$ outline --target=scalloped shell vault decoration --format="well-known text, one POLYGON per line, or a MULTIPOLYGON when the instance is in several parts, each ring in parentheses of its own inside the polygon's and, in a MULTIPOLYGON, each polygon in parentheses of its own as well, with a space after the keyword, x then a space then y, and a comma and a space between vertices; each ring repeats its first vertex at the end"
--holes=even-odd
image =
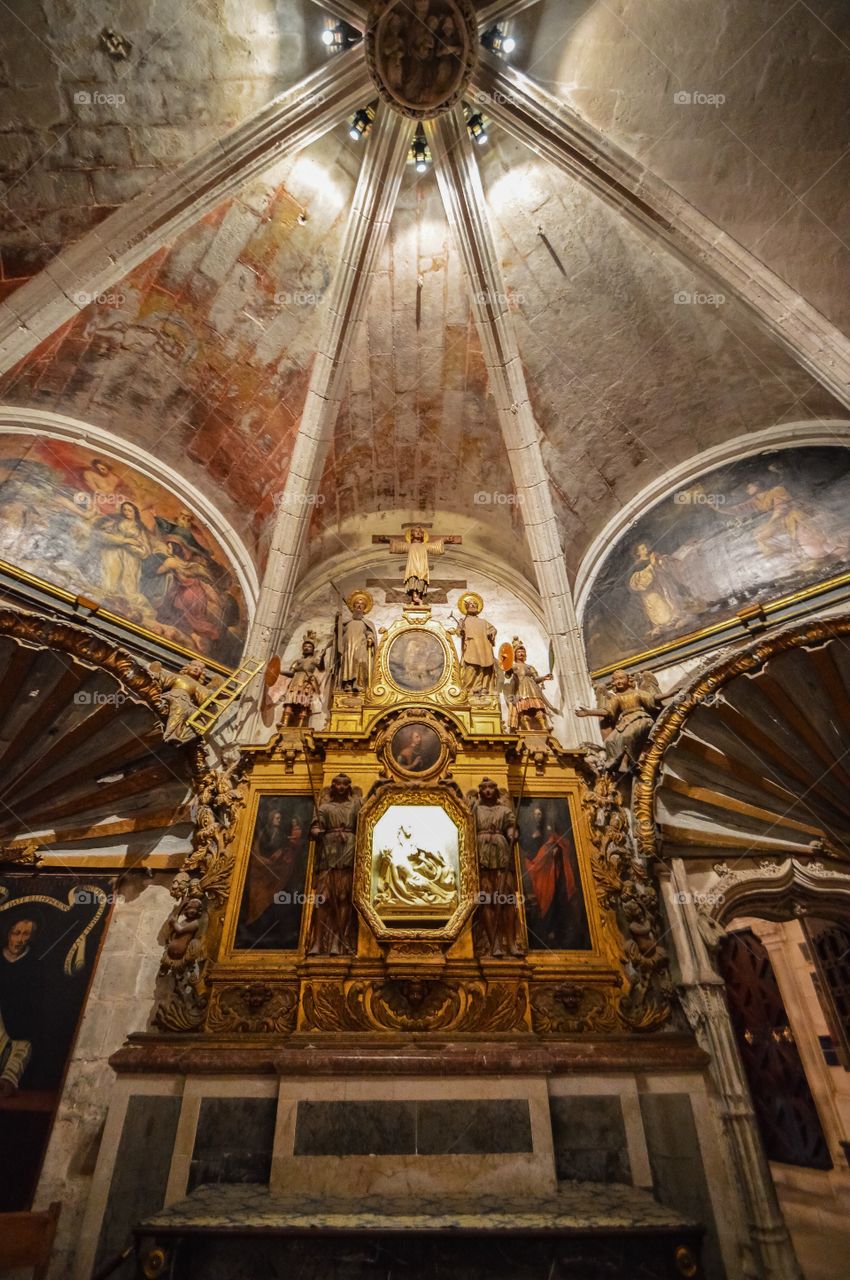
POLYGON ((374 0, 370 7, 366 44, 367 63, 381 97, 398 112, 417 120, 433 119, 451 109, 460 99, 469 82, 477 63, 479 42, 474 9, 470 0, 374 0))

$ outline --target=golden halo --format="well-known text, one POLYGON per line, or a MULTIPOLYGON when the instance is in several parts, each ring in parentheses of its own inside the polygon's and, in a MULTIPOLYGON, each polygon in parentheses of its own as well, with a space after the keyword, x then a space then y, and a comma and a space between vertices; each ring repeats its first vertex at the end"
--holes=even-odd
POLYGON ((430 540, 428 531, 421 526, 413 526, 406 530, 404 534, 405 541, 409 543, 412 541, 411 535, 414 528, 422 530, 423 536, 423 543, 426 543, 430 540))
POLYGON ((467 591, 460 596, 457 603, 460 611, 466 616, 468 611, 468 603, 473 602, 477 603, 479 613, 482 611, 484 602, 482 597, 477 592, 467 591))
POLYGON ((374 602, 371 594, 366 589, 355 589, 350 593, 345 602, 349 609, 353 612, 355 607, 354 602, 359 599, 364 601, 363 613, 366 614, 371 611, 374 602))

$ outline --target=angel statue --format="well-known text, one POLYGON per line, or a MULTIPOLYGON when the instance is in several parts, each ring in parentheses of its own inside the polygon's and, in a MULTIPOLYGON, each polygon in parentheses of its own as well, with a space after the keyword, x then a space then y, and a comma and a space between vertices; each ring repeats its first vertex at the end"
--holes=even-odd
POLYGON ((511 955, 522 955, 522 948, 517 939, 517 896, 514 859, 514 844, 519 834, 515 813, 509 797, 492 779, 483 778, 477 790, 469 793, 467 799, 475 819, 480 890, 479 899, 480 920, 483 930, 486 954, 500 959, 506 951, 511 955))
POLYGON ((317 842, 315 894, 308 954, 339 955, 353 951, 356 922, 352 903, 353 875, 357 821, 362 803, 362 789, 353 786, 348 774, 340 773, 334 777, 320 796, 310 834, 317 842))
POLYGON ((526 647, 521 639, 514 637, 511 645, 505 644, 500 647, 500 661, 505 672, 504 681, 509 707, 509 727, 511 732, 534 731, 549 732, 552 726, 547 711, 557 714, 557 709, 545 697, 542 691, 542 685, 553 678, 551 672, 542 676, 527 661, 526 647))
POLYGON ((165 699, 169 708, 166 723, 163 729, 163 740, 184 743, 197 736, 197 731, 186 724, 189 718, 221 681, 220 677, 208 674, 204 664, 199 658, 183 665, 177 673, 166 671, 157 660, 150 664, 149 671, 163 686, 165 699))
POLYGON ((649 671, 639 672, 636 678, 623 669, 614 672, 609 686, 599 686, 599 706, 593 709, 580 706, 575 709, 578 717, 596 717, 611 727, 604 741, 605 767, 614 772, 627 772, 636 768, 656 718, 661 708, 661 691, 655 676, 649 671))
POLYGON ((320 655, 316 657, 317 637, 313 631, 307 631, 303 637, 301 657, 294 660, 286 671, 276 663, 277 671, 270 662, 266 679, 276 674, 274 681, 266 687, 264 705, 274 706, 280 701, 283 706, 281 725, 292 727, 302 727, 306 725, 313 710, 313 703, 321 694, 320 673, 325 671, 325 657, 330 645, 330 641, 320 655))
POLYGON ((496 661, 492 646, 496 637, 496 628, 480 614, 484 603, 479 593, 467 591, 458 599, 458 607, 463 617, 450 633, 458 635, 461 640, 462 681, 464 690, 471 695, 490 695, 494 691, 496 676, 496 661))
POLYGON ((343 691, 350 693, 362 693, 368 689, 371 681, 372 664, 377 641, 377 634, 374 626, 365 616, 373 607, 373 598, 367 590, 355 590, 345 600, 351 616, 345 623, 339 615, 337 619, 337 649, 338 679, 343 691))

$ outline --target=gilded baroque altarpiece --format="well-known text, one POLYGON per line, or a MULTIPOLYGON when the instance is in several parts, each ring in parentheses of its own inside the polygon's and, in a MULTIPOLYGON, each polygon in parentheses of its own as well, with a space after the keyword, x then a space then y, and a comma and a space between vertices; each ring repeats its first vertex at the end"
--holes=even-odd
POLYGON ((633 845, 617 788, 578 751, 565 750, 551 734, 505 733, 497 695, 465 692, 459 660, 449 632, 423 608, 408 608, 384 633, 373 654, 369 687, 361 693, 335 690, 325 730, 282 728, 268 745, 245 748, 231 773, 211 770, 201 788, 194 848, 174 892, 177 903, 163 931, 164 954, 155 1023, 161 1030, 262 1037, 443 1035, 545 1037, 655 1030, 671 1018, 671 990, 655 891, 633 845))

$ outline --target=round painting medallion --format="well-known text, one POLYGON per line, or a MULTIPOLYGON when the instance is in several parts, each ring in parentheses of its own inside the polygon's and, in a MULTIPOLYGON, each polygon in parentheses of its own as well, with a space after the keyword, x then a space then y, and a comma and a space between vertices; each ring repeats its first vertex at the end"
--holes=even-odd
POLYGON ((426 774, 435 769, 439 762, 442 752, 442 745, 439 735, 432 726, 424 722, 414 721, 403 724, 394 731, 389 745, 389 758, 397 770, 410 774, 426 774))
POLYGON ((401 633, 391 643, 387 656, 389 675, 398 688, 410 692, 423 692, 436 686, 442 680, 446 666, 446 654, 435 634, 412 629, 401 633))
POLYGON ((414 119, 430 119, 447 111, 459 100, 471 77, 477 60, 479 43, 475 13, 471 0, 373 0, 370 8, 366 44, 367 61, 373 78, 383 98, 398 111, 414 119))

